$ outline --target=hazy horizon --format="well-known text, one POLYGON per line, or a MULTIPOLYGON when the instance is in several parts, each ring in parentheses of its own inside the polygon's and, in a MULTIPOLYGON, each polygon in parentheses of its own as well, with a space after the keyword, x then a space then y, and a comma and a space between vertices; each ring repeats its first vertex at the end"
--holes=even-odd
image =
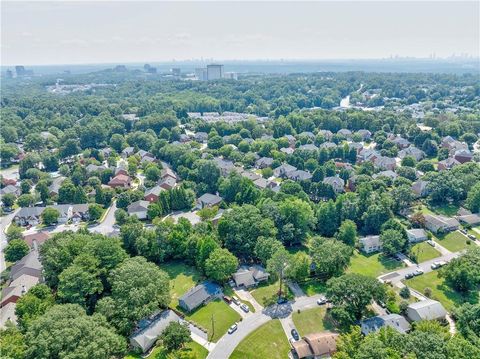
POLYGON ((2 6, 2 66, 25 65, 67 65, 163 62, 200 60, 231 61, 297 61, 370 60, 387 59, 393 56, 420 58, 448 58, 454 54, 478 58, 480 53, 479 2, 402 2, 398 1, 376 2, 245 2, 102 2, 31 2, 3 1, 2 6))

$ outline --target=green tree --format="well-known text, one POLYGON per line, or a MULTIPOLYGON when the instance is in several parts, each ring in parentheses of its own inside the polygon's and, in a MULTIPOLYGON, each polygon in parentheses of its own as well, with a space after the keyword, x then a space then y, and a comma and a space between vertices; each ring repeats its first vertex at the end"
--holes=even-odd
POLYGON ((15 202, 16 198, 16 196, 15 195, 11 193, 8 193, 4 195, 3 194, 2 199, 3 205, 6 207, 12 207, 15 202))
POLYGON ((340 277, 330 279, 327 283, 327 296, 335 306, 344 311, 349 315, 351 322, 355 320, 360 320, 366 311, 367 307, 373 299, 383 301, 386 294, 385 287, 375 278, 353 273, 351 274, 346 274, 340 277))
POLYGON ((274 278, 280 279, 279 284, 279 290, 278 294, 280 298, 283 293, 282 289, 283 280, 289 273, 285 270, 289 267, 291 260, 291 256, 289 252, 283 248, 278 249, 267 262, 267 266, 266 268, 271 277, 274 278))
POLYGON ((354 222, 350 220, 346 220, 341 223, 341 224, 338 232, 336 236, 337 240, 338 240, 350 246, 355 246, 357 235, 357 228, 355 222, 354 222))
POLYGON ((224 282, 229 279, 236 270, 238 266, 238 259, 231 253, 227 249, 217 248, 211 253, 205 263, 205 271, 206 275, 216 281, 220 282, 224 282))
POLYGON ((303 281, 309 276, 310 272, 310 268, 311 260, 309 255, 305 253, 300 251, 292 255, 289 266, 287 269, 288 277, 296 281, 303 281))
POLYGON ((59 218, 60 214, 58 210, 52 207, 48 207, 42 212, 41 216, 43 224, 47 226, 57 223, 59 218))
POLYGON ((16 223, 12 223, 8 228, 7 233, 7 240, 10 241, 14 240, 15 239, 22 239, 23 237, 23 229, 15 224, 16 223))
POLYGON ((23 335, 16 327, 12 325, 0 330, 0 345, 2 357, 6 359, 25 359, 25 354, 27 349, 27 345, 25 339, 23 335))
POLYGON ((262 237, 258 237, 254 250, 255 256, 260 260, 263 265, 266 265, 267 262, 275 252, 279 249, 283 247, 282 243, 276 239, 271 237, 266 237, 260 236, 262 237))
POLYGON ((98 204, 89 204, 88 209, 89 217, 90 221, 97 221, 102 216, 103 212, 103 207, 98 204))
POLYGON ((333 201, 330 201, 320 204, 317 211, 317 229, 320 235, 328 237, 332 237, 337 230, 339 225, 339 221, 336 209, 333 201))
POLYGON ((468 193, 467 199, 466 201, 466 205, 472 212, 476 213, 480 212, 480 183, 477 183, 472 187, 468 193))
POLYGON ((350 263, 350 258, 353 253, 353 248, 335 239, 328 239, 320 237, 313 237, 310 241, 309 245, 311 258, 316 272, 321 278, 325 280, 335 276, 341 275, 350 263))
POLYGON ((169 352, 180 349, 187 343, 191 342, 190 331, 187 324, 182 324, 178 322, 174 321, 169 324, 162 333, 161 338, 162 343, 166 350, 169 352))
POLYGON ((106 359, 123 355, 126 348, 125 339, 115 333, 102 315, 96 314, 88 316, 83 308, 75 304, 66 304, 52 306, 39 318, 30 325, 26 334, 26 341, 28 345, 26 352, 26 359, 47 358, 89 358, 106 359))
POLYGON ((22 330, 26 330, 32 322, 44 314, 46 310, 55 304, 54 298, 50 288, 44 284, 38 284, 33 287, 17 301, 15 309, 18 324, 22 330))
POLYGON ((5 254, 5 260, 11 262, 16 262, 25 256, 30 250, 29 246, 27 244, 24 240, 20 239, 14 239, 9 242, 5 248, 4 252, 5 254))
POLYGON ((149 262, 144 257, 134 257, 127 259, 115 269, 111 273, 108 281, 111 287, 111 295, 100 300, 97 305, 97 311, 105 315, 116 328, 123 334, 128 335, 134 328, 137 321, 150 315, 160 308, 166 308, 170 301, 169 288, 169 279, 168 275, 154 264, 149 262))
POLYGON ((385 255, 392 255, 399 252, 403 251, 407 245, 407 241, 403 234, 397 230, 393 229, 389 229, 382 232, 380 236, 380 242, 382 243, 383 251, 385 255))
POLYGON ((465 254, 457 258, 452 259, 446 266, 444 266, 440 272, 440 276, 444 277, 447 284, 453 288, 463 293, 467 293, 477 288, 480 283, 480 248, 476 245, 475 247, 469 248, 465 254))

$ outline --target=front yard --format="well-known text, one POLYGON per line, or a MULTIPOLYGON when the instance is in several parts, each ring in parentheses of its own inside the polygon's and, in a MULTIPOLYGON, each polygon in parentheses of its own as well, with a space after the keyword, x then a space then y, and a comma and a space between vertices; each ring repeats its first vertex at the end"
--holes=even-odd
MULTIPOLYGON (((184 348, 179 351, 186 357, 193 357, 197 359, 204 359, 208 356, 208 351, 198 343, 192 341, 186 344, 184 348)), ((151 352, 148 356, 144 357, 146 359, 176 359, 179 357, 174 353, 167 353, 162 346, 156 346, 151 352)), ((137 354, 127 354, 123 359, 142 359, 143 357, 137 354)))
MULTIPOLYGON (((259 304, 265 307, 274 303, 275 303, 278 297, 279 285, 279 281, 273 283, 267 282, 269 283, 259 285, 258 287, 251 291, 252 295, 259 304)), ((282 290, 286 295, 287 299, 293 299, 293 295, 284 280, 282 286, 282 290)))
POLYGON ((292 316, 293 321, 301 337, 308 334, 320 332, 327 330, 334 330, 334 327, 330 321, 326 317, 327 312, 325 306, 317 307, 319 308, 315 308, 301 311, 300 313, 296 312, 293 313, 292 316))
POLYGON ((257 359, 261 358, 278 359, 283 359, 288 357, 288 353, 290 350, 290 346, 284 332, 279 320, 275 319, 266 323, 243 339, 234 351, 230 357, 230 359, 257 359))
POLYGON ((438 300, 449 312, 454 306, 458 306, 467 301, 474 302, 472 303, 478 302, 478 292, 469 298, 465 298, 459 293, 450 288, 444 281, 444 279, 438 277, 438 271, 432 271, 432 272, 421 275, 408 280, 404 283, 424 295, 424 291, 428 286, 432 291, 431 299, 438 300))
POLYGON ((356 273, 366 275, 366 276, 377 277, 382 274, 384 274, 403 267, 404 264, 392 258, 386 257, 379 253, 365 255, 357 251, 356 250, 354 254, 351 258, 351 263, 347 270, 348 273, 356 273))
POLYGON ((438 257, 441 256, 441 253, 437 251, 434 247, 425 242, 421 242, 416 244, 412 246, 411 251, 416 260, 416 263, 421 263, 425 261, 433 259, 438 257))
POLYGON ((461 233, 457 231, 453 231, 445 235, 436 235, 433 239, 442 246, 452 252, 455 252, 463 250, 467 248, 471 245, 476 245, 474 244, 467 244, 468 238, 461 233))
POLYGON ((298 283, 301 288, 307 296, 312 296, 316 294, 325 293, 326 291, 326 284, 317 280, 308 280, 308 281, 300 283, 298 283))
POLYGON ((209 341, 216 342, 226 333, 229 327, 241 319, 240 315, 226 304, 223 300, 218 299, 207 304, 194 311, 193 313, 186 315, 186 319, 197 324, 208 332, 208 337, 209 341))

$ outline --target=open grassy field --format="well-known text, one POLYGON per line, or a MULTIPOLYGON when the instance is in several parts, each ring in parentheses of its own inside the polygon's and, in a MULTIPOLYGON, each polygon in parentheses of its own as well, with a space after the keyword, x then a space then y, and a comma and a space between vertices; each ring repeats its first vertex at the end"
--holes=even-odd
POLYGON ((316 294, 323 293, 325 293, 326 289, 326 287, 325 283, 315 280, 310 280, 305 282, 299 283, 299 284, 301 288, 307 296, 312 296, 316 294))
MULTIPOLYGON (((279 287, 279 281, 272 283, 268 282, 268 283, 260 285, 251 292, 252 295, 258 303, 264 307, 274 303, 277 300, 279 287)), ((287 299, 293 299, 293 295, 287 285, 284 283, 282 286, 282 291, 287 293, 287 299)))
POLYGON ((404 264, 394 259, 385 257, 380 253, 365 255, 357 251, 356 250, 354 254, 351 258, 351 263, 347 270, 348 273, 356 273, 365 275, 373 277, 376 277, 382 274, 387 273, 404 266, 404 264))
POLYGON ((404 283, 423 294, 426 287, 429 287, 432 291, 432 298, 441 302, 446 309, 450 311, 454 306, 458 306, 467 301, 474 303, 479 301, 478 292, 474 295, 468 298, 464 298, 461 294, 455 291, 445 284, 444 279, 438 277, 438 271, 432 271, 432 272, 421 275, 408 280, 404 283))
POLYGON ((412 246, 411 251, 412 254, 414 254, 416 259, 417 263, 419 263, 436 258, 442 255, 437 250, 426 242, 422 242, 416 244, 412 246))
POLYGON ((333 330, 334 328, 331 322, 326 317, 326 306, 319 306, 319 307, 301 311, 300 313, 296 312, 292 313, 292 318, 296 328, 301 336, 309 334, 323 331, 328 330, 333 330))
MULTIPOLYGON (((197 343, 192 341, 192 342, 186 344, 184 348, 180 352, 185 355, 194 354, 196 359, 204 359, 208 356, 208 351, 203 347, 197 343)), ((167 353, 162 346, 156 346, 146 358, 147 359, 174 359, 178 358, 177 353, 167 353)), ((142 359, 143 357, 137 354, 127 354, 123 359, 142 359)))
POLYGON ((283 329, 279 320, 275 319, 268 322, 250 334, 244 339, 239 344, 230 357, 230 359, 262 359, 266 358, 273 359, 283 359, 287 357, 290 347, 287 338, 284 333, 283 329))
POLYGON ((223 300, 215 300, 201 307, 192 313, 187 315, 186 319, 196 323, 203 328, 207 330, 209 340, 215 342, 226 333, 229 327, 240 320, 240 315, 226 304, 223 300))
POLYGON ((178 305, 178 298, 184 294, 190 289, 194 287, 201 279, 201 275, 195 268, 180 262, 171 262, 160 265, 160 267, 167 272, 171 279, 170 282, 170 287, 172 299, 170 305, 175 309, 178 305))
POLYGON ((447 249, 453 252, 461 251, 467 248, 471 245, 476 245, 472 244, 468 245, 467 242, 468 238, 456 230, 445 235, 438 235, 433 238, 434 240, 447 249))

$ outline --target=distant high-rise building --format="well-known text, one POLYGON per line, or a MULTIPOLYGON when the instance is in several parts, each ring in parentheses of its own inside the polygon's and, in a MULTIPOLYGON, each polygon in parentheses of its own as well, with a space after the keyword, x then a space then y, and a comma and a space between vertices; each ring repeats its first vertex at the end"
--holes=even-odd
POLYGON ((26 71, 24 66, 18 65, 14 67, 16 68, 15 69, 17 77, 25 76, 26 75, 26 71))
POLYGON ((206 81, 208 79, 207 76, 207 69, 205 68, 196 68, 195 71, 195 76, 197 80, 202 81, 206 81))
POLYGON ((237 80, 238 78, 238 76, 236 72, 225 72, 223 77, 226 79, 230 79, 237 80))
POLYGON ((9 69, 7 69, 6 72, 6 78, 13 78, 13 72, 9 69))
POLYGON ((215 64, 209 64, 211 65, 207 65, 207 80, 213 80, 222 79, 224 74, 223 65, 215 64))

